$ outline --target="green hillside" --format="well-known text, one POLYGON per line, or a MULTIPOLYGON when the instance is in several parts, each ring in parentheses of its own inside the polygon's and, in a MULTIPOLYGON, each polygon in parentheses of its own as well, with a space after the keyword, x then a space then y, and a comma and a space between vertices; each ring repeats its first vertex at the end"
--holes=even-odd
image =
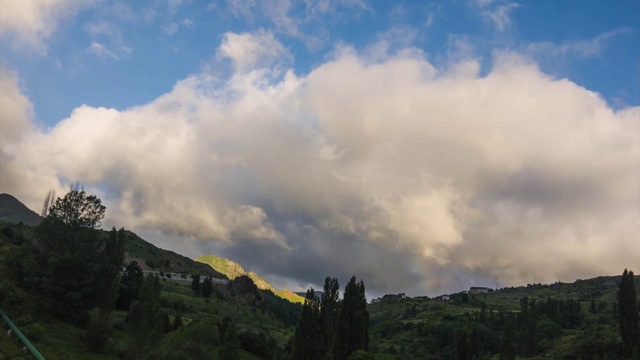
POLYGON ((225 258, 210 254, 206 255, 202 255, 195 259, 195 261, 208 265, 217 271, 225 275, 230 279, 234 279, 239 276, 245 275, 252 279, 258 288, 264 290, 269 290, 281 297, 295 303, 304 303, 304 298, 285 289, 283 290, 277 290, 268 282, 255 273, 248 271, 241 265, 225 258))
POLYGON ((146 241, 130 231, 126 231, 126 238, 125 247, 126 255, 125 262, 137 261, 143 270, 150 270, 177 273, 189 275, 194 274, 199 274, 211 276, 215 278, 224 279, 229 278, 223 273, 215 270, 210 266, 204 263, 195 261, 187 257, 168 250, 161 249, 146 241))
MULTIPOLYGON (((153 350, 145 359, 215 359, 228 340, 222 334, 228 321, 233 323, 236 329, 235 345, 239 359, 272 359, 277 352, 282 352, 293 335, 301 307, 281 298, 266 290, 259 290, 245 276, 227 284, 215 285, 211 297, 206 299, 192 290, 191 282, 175 278, 160 277, 161 291, 158 301, 163 314, 167 314, 168 325, 153 350), (182 325, 178 328, 173 328, 179 316, 182 325)), ((46 299, 35 289, 43 289, 36 283, 49 284, 52 278, 50 273, 39 274, 25 268, 38 251, 32 245, 35 228, 31 226, 0 221, 0 306, 46 359, 117 359, 123 357, 133 342, 131 326, 127 317, 130 312, 118 308, 111 314, 109 322, 111 334, 104 349, 99 351, 90 350, 85 339, 87 335, 87 324, 78 324, 49 311, 46 299)), ((208 274, 227 278, 204 264, 195 262, 183 256, 157 248, 130 232, 126 232, 125 242, 129 259, 150 259, 161 263, 154 270, 208 274)), ((21 350, 22 345, 16 336, 0 336, 0 359, 26 359, 21 350)), ((0 331, 5 335, 9 328, 5 322, 0 319, 0 331)), ((97 309, 89 309, 90 319, 97 319, 99 314, 97 309)), ((102 239, 109 236, 106 232, 96 231, 97 238, 102 239)))

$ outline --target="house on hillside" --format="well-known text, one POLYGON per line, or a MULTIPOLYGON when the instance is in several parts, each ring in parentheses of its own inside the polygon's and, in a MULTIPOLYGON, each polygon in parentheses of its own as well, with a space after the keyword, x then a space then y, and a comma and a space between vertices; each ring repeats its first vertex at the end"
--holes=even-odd
POLYGON ((484 293, 488 292, 488 288, 486 287, 471 287, 469 293, 473 295, 474 294, 484 293))
POLYGON ((382 297, 383 300, 394 299, 403 299, 406 297, 405 293, 400 293, 396 294, 387 294, 382 297))

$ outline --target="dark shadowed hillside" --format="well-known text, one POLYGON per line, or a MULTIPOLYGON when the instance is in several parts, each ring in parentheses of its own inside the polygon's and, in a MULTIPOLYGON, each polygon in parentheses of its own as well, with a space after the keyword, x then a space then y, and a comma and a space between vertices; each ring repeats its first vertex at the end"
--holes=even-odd
POLYGON ((27 207, 17 199, 11 195, 3 193, 4 194, 0 194, 0 220, 4 220, 8 222, 15 223, 23 222, 24 224, 31 225, 36 225, 40 223, 41 217, 36 213, 27 207))

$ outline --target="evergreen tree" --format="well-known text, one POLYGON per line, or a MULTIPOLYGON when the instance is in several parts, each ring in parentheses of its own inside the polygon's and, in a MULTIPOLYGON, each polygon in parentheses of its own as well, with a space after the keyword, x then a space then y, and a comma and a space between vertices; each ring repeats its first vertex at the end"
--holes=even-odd
POLYGON ((625 269, 622 276, 619 286, 618 297, 618 302, 619 324, 620 332, 623 342, 625 355, 630 357, 634 354, 637 356, 640 346, 640 338, 639 319, 636 302, 636 291, 634 285, 634 273, 625 269))
POLYGON ((213 283, 212 278, 212 276, 205 277, 201 286, 201 290, 202 294, 203 297, 208 300, 210 297, 212 293, 213 289, 213 283))
POLYGON ((125 246, 124 228, 117 233, 115 227, 111 231, 108 239, 102 252, 101 262, 97 282, 97 303, 101 322, 107 322, 109 314, 114 310, 119 288, 123 262, 124 262, 125 246))
POLYGON ((294 335, 292 357, 293 360, 320 360, 324 358, 322 335, 320 320, 320 312, 318 300, 315 297, 315 290, 312 288, 307 291, 300 319, 294 335))
POLYGON ((194 274, 191 276, 192 280, 191 287, 192 289, 196 295, 200 293, 200 285, 201 287, 200 280, 200 274, 194 274))
POLYGON ((322 329, 323 351, 326 354, 330 353, 333 344, 339 307, 339 281, 335 278, 326 277, 323 289, 323 293, 321 299, 320 310, 321 308, 320 321, 322 329))
POLYGON ((365 288, 363 282, 357 283, 354 275, 345 287, 344 298, 340 306, 336 328, 336 332, 332 352, 334 360, 345 360, 354 352, 360 349, 367 351, 369 343, 368 325, 369 327, 369 315, 366 306, 365 288))
POLYGON ((131 261, 127 266, 122 276, 118 293, 118 297, 116 300, 116 308, 123 310, 129 310, 133 300, 137 300, 140 291, 144 282, 144 273, 136 261, 131 261))

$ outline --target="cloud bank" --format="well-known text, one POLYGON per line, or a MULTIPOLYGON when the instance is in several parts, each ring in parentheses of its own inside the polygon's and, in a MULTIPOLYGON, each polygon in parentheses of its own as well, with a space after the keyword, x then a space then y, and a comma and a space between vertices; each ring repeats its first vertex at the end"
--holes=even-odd
POLYGON ((373 294, 394 291, 433 295, 475 285, 516 284, 561 280, 615 273, 640 261, 640 107, 612 110, 600 96, 565 79, 555 79, 541 72, 533 61, 514 53, 496 52, 489 72, 481 77, 479 60, 453 62, 437 68, 415 49, 400 49, 381 57, 380 52, 359 52, 343 45, 307 74, 298 75, 280 68, 290 55, 269 32, 225 34, 217 56, 231 59, 236 71, 227 78, 214 78, 208 70, 179 81, 171 91, 147 104, 123 110, 80 106, 52 129, 38 129, 31 123, 31 105, 18 86, 18 78, 2 73, 0 126, 20 136, 2 136, 0 191, 12 193, 37 208, 50 187, 63 194, 65 185, 76 179, 100 194, 108 207, 106 223, 142 231, 157 231, 176 250, 189 247, 195 255, 215 248, 290 287, 319 283, 326 275, 363 277, 373 294))

